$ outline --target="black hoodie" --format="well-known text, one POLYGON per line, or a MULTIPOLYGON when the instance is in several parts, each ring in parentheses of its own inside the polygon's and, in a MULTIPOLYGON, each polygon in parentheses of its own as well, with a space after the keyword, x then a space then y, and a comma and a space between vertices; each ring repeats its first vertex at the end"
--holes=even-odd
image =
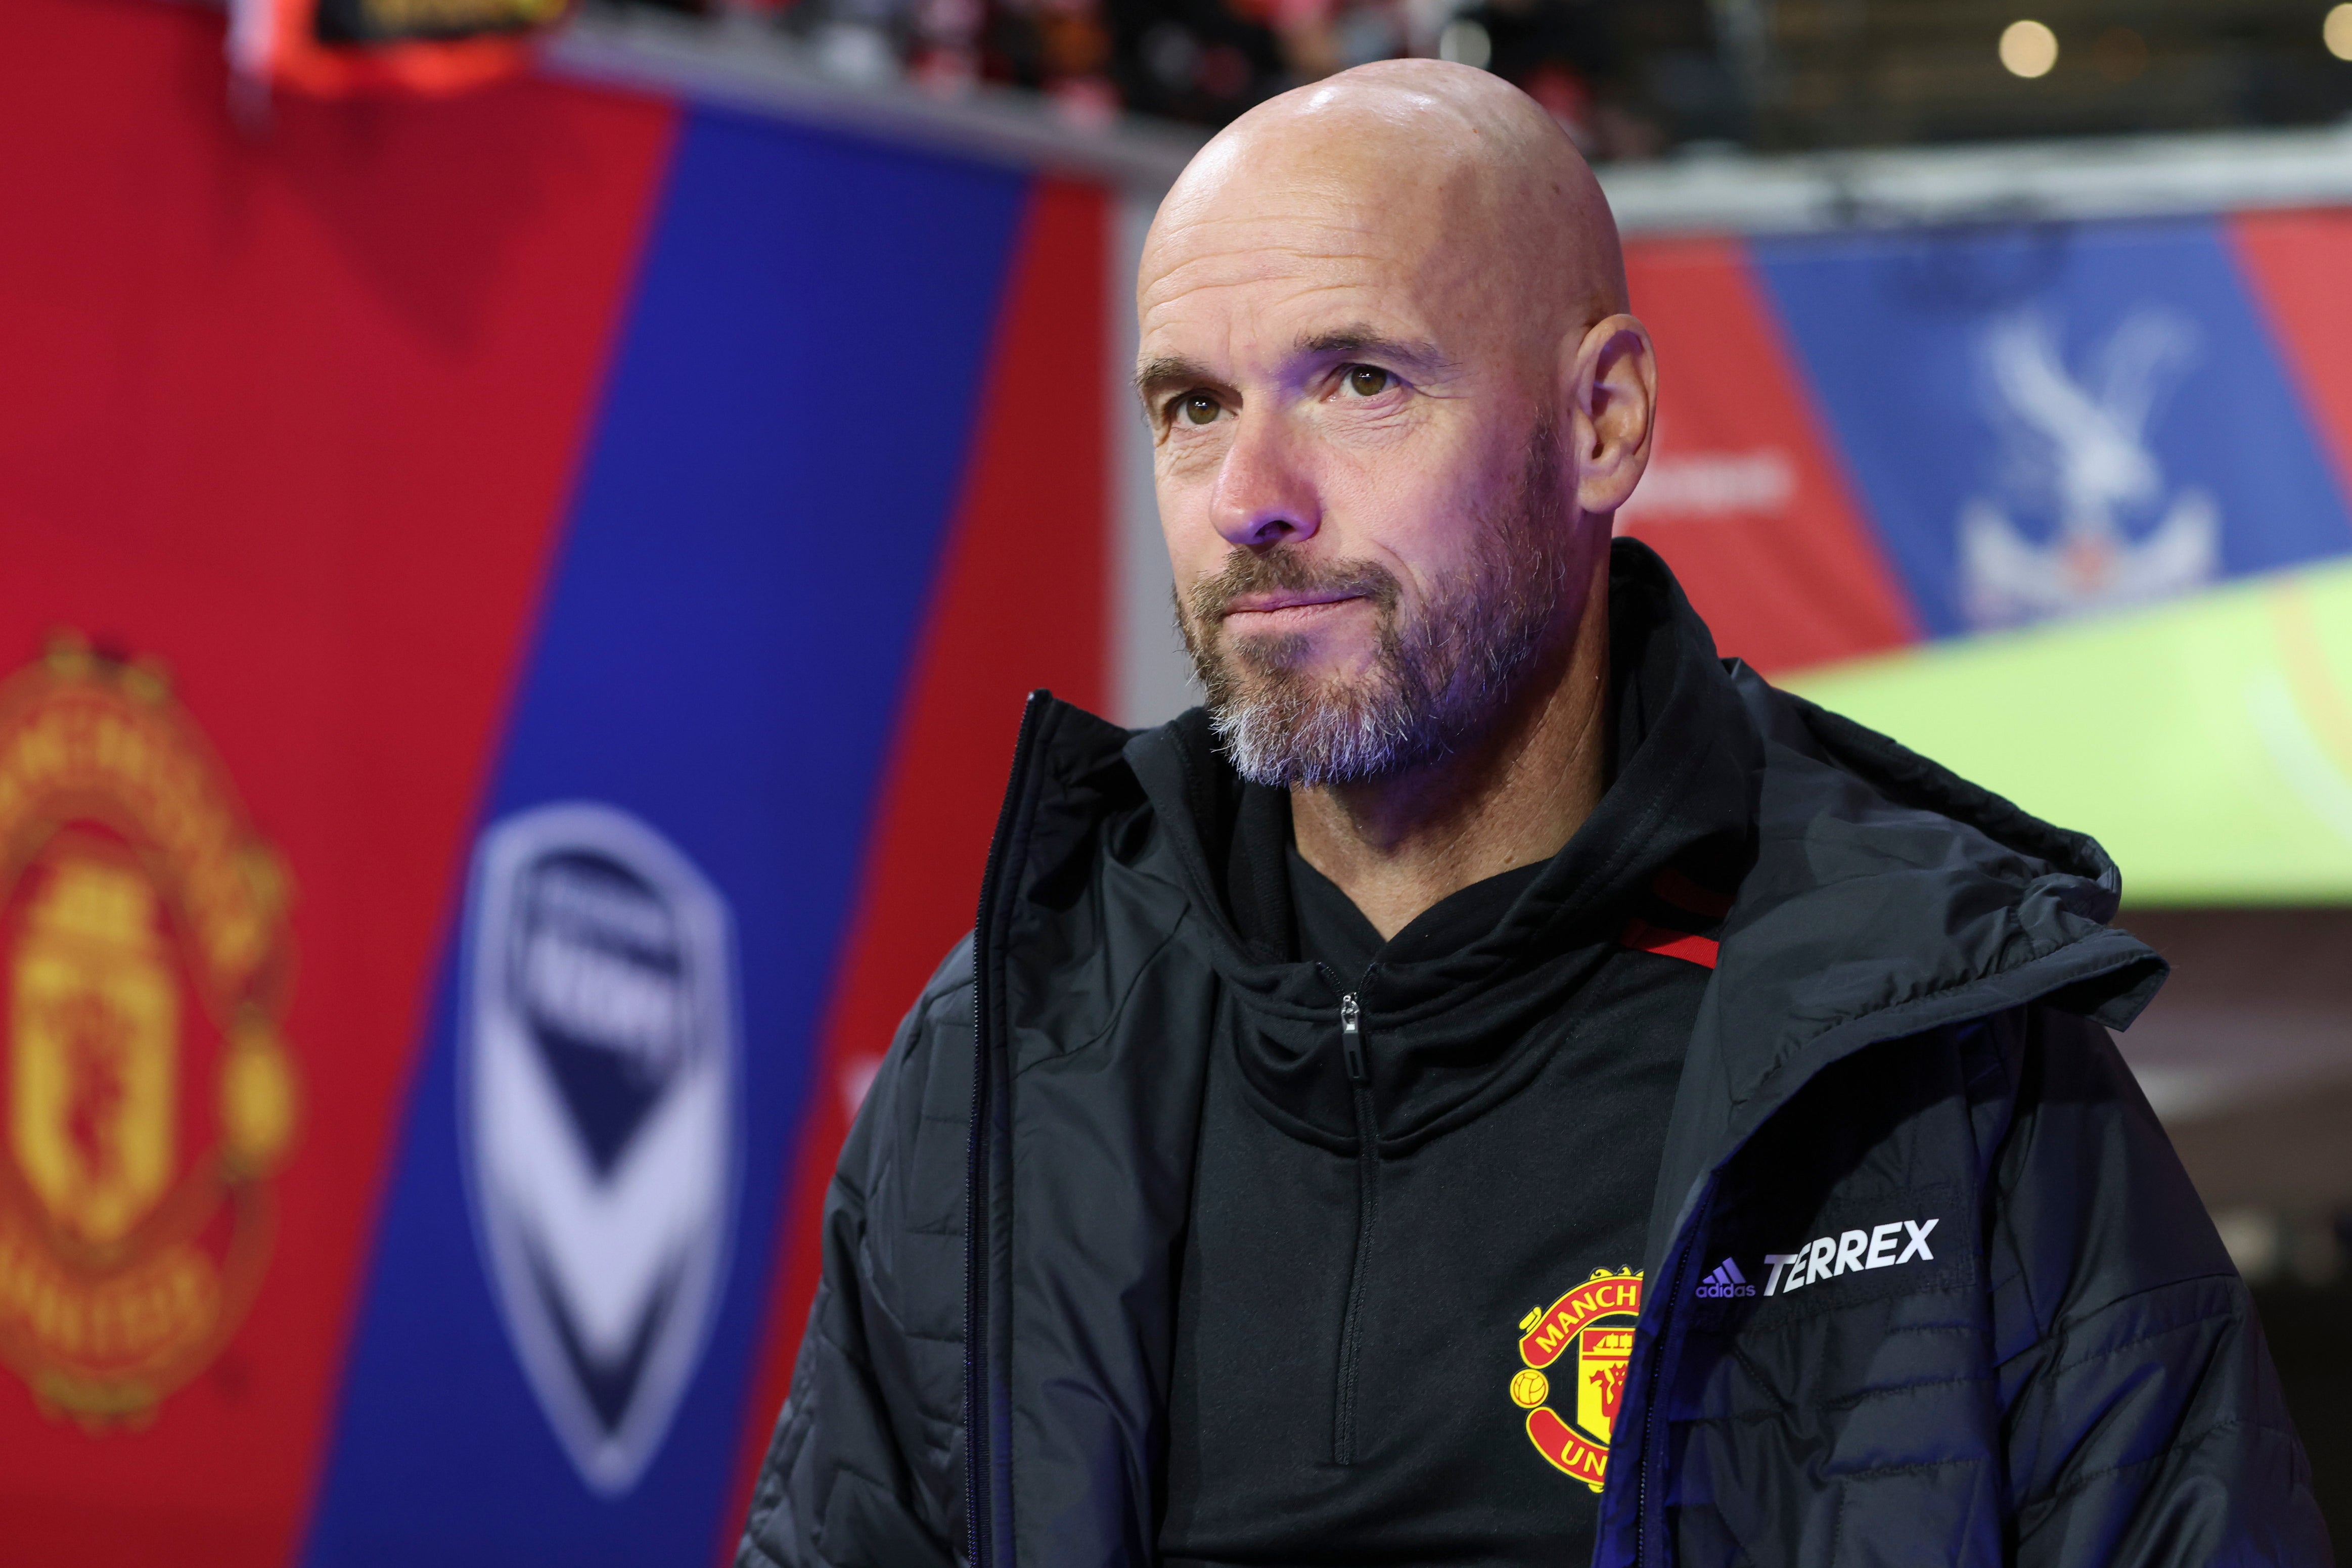
MULTIPOLYGON (((1706 930, 1750 839, 1757 754, 1707 744, 1738 716, 1709 645, 1675 615, 1663 581, 1629 562, 1612 583, 1612 781, 1592 815, 1553 859, 1465 888, 1418 917, 1388 943, 1290 848, 1286 794, 1244 788, 1230 825, 1212 814, 1232 795, 1202 790, 1162 807, 1210 840, 1232 837, 1226 891, 1239 947, 1280 961, 1241 968, 1211 1052, 1178 1297, 1161 1556, 1171 1568, 1309 1563, 1538 1564, 1588 1558, 1600 1486, 1575 1472, 1606 1452, 1635 1313, 1610 1312, 1538 1371, 1521 1354, 1522 1321, 1599 1275, 1634 1280, 1679 1070, 1708 974, 1706 930), (1696 937, 1674 956, 1643 936, 1680 926, 1696 937), (1318 1018, 1257 1009, 1267 996, 1302 998, 1318 1018), (1339 1020, 1352 1000, 1355 1038, 1339 1020)), ((1198 718, 1174 731, 1192 775, 1215 767, 1198 718)))
MULTIPOLYGON (((2126 1025, 2161 979, 2161 961, 2115 927, 2118 874, 2094 841, 2044 823, 1890 742, 1729 666, 1696 667, 1720 724, 1696 744, 1757 758, 1751 834, 1689 1033, 1652 1183, 1630 1346, 1618 1344, 1630 1281, 1591 1281, 1544 1304, 1512 1347, 1525 1373, 1625 1354, 1592 1554, 1597 1564, 2325 1564, 2329 1550, 2251 1303, 2164 1136, 2102 1029, 2126 1025)), ((1156 1562, 1168 1498, 1178 1302, 1214 1045, 1239 1012, 1296 1062, 1330 1047, 1332 1004, 1284 958, 1247 951, 1198 824, 1192 796, 1224 788, 1178 726, 1135 736, 1040 695, 1025 711, 971 939, 950 956, 910 1012, 853 1127, 825 1205, 823 1276, 739 1554, 748 1568, 1104 1568, 1156 1562)), ((1706 635, 1649 550, 1618 540, 1612 570, 1664 596, 1690 640, 1706 635)), ((1578 1464, 1564 1395, 1548 1387, 1528 1416, 1578 1464)), ((1503 964, 1489 983, 1507 1006, 1519 972, 1503 964)), ((1411 1071, 1450 1094, 1443 1060, 1411 1071)))

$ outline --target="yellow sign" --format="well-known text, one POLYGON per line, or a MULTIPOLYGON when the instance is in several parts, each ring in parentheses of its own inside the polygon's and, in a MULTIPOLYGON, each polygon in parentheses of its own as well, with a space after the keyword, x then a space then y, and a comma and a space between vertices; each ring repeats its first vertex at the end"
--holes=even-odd
POLYGON ((2352 902, 2352 561, 2341 559, 2238 581, 2148 607, 1943 643, 1800 673, 1784 683, 1802 695, 1885 733, 2048 821, 2093 834, 2122 867, 2125 898, 2152 904, 2295 904, 2352 902))
POLYGON ((242 1319, 267 1263, 271 1215, 268 1181, 289 1150, 296 1123, 295 1075, 279 1029, 291 967, 287 877, 249 824, 225 769, 154 668, 102 658, 64 641, 45 660, 0 683, 0 986, 5 986, 5 1154, 0 1160, 0 1360, 25 1380, 44 1408, 90 1423, 150 1417, 163 1398, 211 1362, 242 1319))

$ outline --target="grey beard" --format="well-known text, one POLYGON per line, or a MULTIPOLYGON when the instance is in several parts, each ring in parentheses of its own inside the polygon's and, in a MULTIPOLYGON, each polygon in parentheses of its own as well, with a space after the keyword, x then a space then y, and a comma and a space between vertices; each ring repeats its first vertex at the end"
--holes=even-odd
POLYGON ((1463 571, 1408 617, 1394 576, 1376 562, 1339 562, 1319 567, 1281 548, 1261 553, 1236 547, 1223 570, 1177 602, 1177 622, 1205 693, 1213 731, 1228 759, 1244 779, 1275 789, 1344 784, 1397 776, 1441 759, 1492 724, 1517 695, 1560 613, 1570 566, 1567 509, 1558 492, 1557 432, 1547 423, 1534 436, 1517 491, 1503 514, 1483 518, 1463 571), (1380 616, 1379 640, 1370 672, 1353 680, 1309 676, 1298 667, 1306 650, 1303 638, 1266 639, 1228 648, 1221 644, 1222 610, 1243 593, 1269 590, 1316 591, 1337 588, 1361 592, 1380 616))

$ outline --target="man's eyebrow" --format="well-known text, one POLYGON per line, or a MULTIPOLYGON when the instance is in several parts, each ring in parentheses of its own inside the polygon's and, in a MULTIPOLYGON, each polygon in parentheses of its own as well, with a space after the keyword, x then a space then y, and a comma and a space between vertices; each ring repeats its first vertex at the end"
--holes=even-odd
MULTIPOLYGON (((1353 325, 1300 338, 1294 346, 1295 359, 1322 361, 1365 358, 1419 376, 1452 368, 1452 361, 1431 341, 1394 338, 1366 325, 1353 325)), ((1161 355, 1139 362, 1134 377, 1135 391, 1148 405, 1168 392, 1201 387, 1225 391, 1224 383, 1198 361, 1177 355, 1161 355)))
POLYGON ((1296 346, 1297 357, 1326 360, 1361 358, 1422 375, 1449 368, 1452 362, 1432 341, 1394 338, 1366 325, 1355 325, 1300 338, 1296 346))
POLYGON ((1196 386, 1215 384, 1216 379, 1197 362, 1179 356, 1158 356, 1139 363, 1133 381, 1139 396, 1149 404, 1160 392, 1196 386))

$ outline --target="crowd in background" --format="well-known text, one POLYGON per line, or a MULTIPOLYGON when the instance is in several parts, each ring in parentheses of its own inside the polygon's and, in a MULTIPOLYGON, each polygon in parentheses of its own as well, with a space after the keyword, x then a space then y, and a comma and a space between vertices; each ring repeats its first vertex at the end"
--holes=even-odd
POLYGON ((1076 124, 1104 124, 1124 111, 1212 128, 1271 95, 1350 66, 1399 56, 1443 57, 1493 69, 1536 96, 1594 159, 1651 157, 1685 140, 1729 135, 1730 85, 1721 69, 1705 0, 799 0, 774 15, 774 25, 797 39, 818 68, 844 79, 873 83, 901 79, 946 97, 987 82, 1042 91, 1076 124))
POLYGON ((746 13, 786 37, 822 73, 859 85, 901 84, 951 99, 987 83, 1043 93, 1074 128, 1102 127, 1127 114, 1213 128, 1275 93, 1359 63, 1404 55, 1449 58, 1495 70, 1542 102, 1595 161, 1629 161, 1712 143, 1785 150, 2324 122, 2352 113, 2352 5, 2310 0, 600 0, 625 7, 746 13), (2050 58, 2023 66, 2000 42, 2020 26, 2034 29, 2050 58))

